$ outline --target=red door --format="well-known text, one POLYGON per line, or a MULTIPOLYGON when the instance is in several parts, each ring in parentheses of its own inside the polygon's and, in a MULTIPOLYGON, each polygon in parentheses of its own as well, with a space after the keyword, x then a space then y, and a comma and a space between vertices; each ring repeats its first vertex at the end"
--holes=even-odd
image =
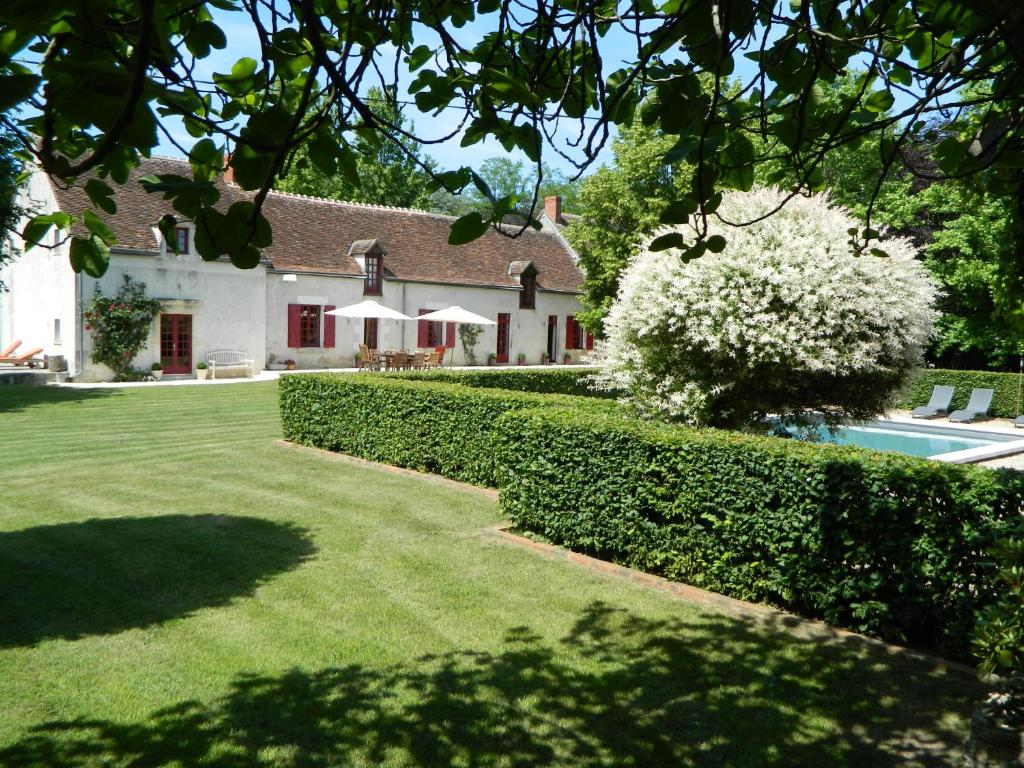
POLYGON ((192 366, 192 316, 183 314, 162 314, 160 320, 160 350, 161 364, 165 374, 186 374, 191 372, 192 366))
POLYGON ((501 363, 509 363, 509 345, 510 313, 498 313, 497 318, 497 334, 496 357, 496 362, 501 363))

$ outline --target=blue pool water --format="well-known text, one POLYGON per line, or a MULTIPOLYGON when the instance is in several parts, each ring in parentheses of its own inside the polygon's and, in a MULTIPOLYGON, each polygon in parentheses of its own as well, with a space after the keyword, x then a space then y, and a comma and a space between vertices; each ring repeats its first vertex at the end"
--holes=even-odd
POLYGON ((877 424, 846 427, 831 434, 825 427, 819 428, 818 433, 822 441, 863 447, 875 450, 892 451, 914 456, 926 457, 990 445, 1003 440, 965 437, 962 431, 950 430, 949 434, 918 432, 911 429, 900 429, 899 425, 877 424))

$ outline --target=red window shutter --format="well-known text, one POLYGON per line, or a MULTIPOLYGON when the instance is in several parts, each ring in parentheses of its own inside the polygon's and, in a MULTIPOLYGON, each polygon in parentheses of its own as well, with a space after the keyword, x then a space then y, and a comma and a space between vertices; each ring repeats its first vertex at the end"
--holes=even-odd
POLYGON ((327 305, 323 307, 323 347, 327 348, 331 348, 335 347, 335 316, 326 313, 336 308, 332 305, 327 305))
POLYGON ((587 333, 586 338, 586 350, 593 350, 594 346, 594 338, 592 333, 587 333))
MULTIPOLYGON (((418 327, 417 346, 421 348, 427 347, 429 344, 429 321, 422 321, 418 321, 418 327)), ((430 310, 424 309, 418 309, 418 315, 426 314, 430 310)))
POLYGON ((446 339, 445 346, 448 348, 455 348, 456 330, 456 323, 452 322, 446 323, 446 339))
POLYGON ((566 334, 565 349, 573 349, 575 341, 575 325, 576 321, 574 315, 568 315, 566 318, 566 334))
POLYGON ((287 346, 290 348, 299 348, 301 345, 300 319, 301 313, 301 307, 297 304, 289 304, 287 314, 287 346))

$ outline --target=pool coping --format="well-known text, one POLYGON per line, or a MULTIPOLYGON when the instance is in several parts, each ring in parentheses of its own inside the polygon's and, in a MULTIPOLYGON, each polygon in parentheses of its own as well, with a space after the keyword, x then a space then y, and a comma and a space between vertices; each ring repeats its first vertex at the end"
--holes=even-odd
POLYGON ((986 434, 996 437, 998 441, 990 445, 933 455, 926 458, 947 463, 963 464, 975 463, 1024 453, 1024 434, 996 425, 982 429, 983 422, 973 422, 969 425, 952 425, 947 422, 929 423, 933 420, 919 419, 895 414, 891 414, 872 421, 908 427, 908 431, 937 434, 951 430, 957 431, 967 439, 983 439, 986 434), (1015 439, 1006 439, 1012 435, 1015 439))

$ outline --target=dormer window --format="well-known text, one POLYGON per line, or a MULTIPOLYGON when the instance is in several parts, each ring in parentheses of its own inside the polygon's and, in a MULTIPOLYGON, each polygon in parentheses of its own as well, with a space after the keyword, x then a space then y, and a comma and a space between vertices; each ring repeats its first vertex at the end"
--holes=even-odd
POLYGON ((186 255, 190 253, 190 228, 186 226, 177 226, 174 231, 176 250, 179 255, 186 255))
POLYGON ((534 309, 536 298, 536 272, 532 271, 523 272, 520 276, 521 289, 519 307, 526 309, 534 309))
POLYGON ((365 272, 364 295, 380 295, 382 292, 382 278, 383 268, 382 257, 378 254, 367 254, 365 257, 365 272))

